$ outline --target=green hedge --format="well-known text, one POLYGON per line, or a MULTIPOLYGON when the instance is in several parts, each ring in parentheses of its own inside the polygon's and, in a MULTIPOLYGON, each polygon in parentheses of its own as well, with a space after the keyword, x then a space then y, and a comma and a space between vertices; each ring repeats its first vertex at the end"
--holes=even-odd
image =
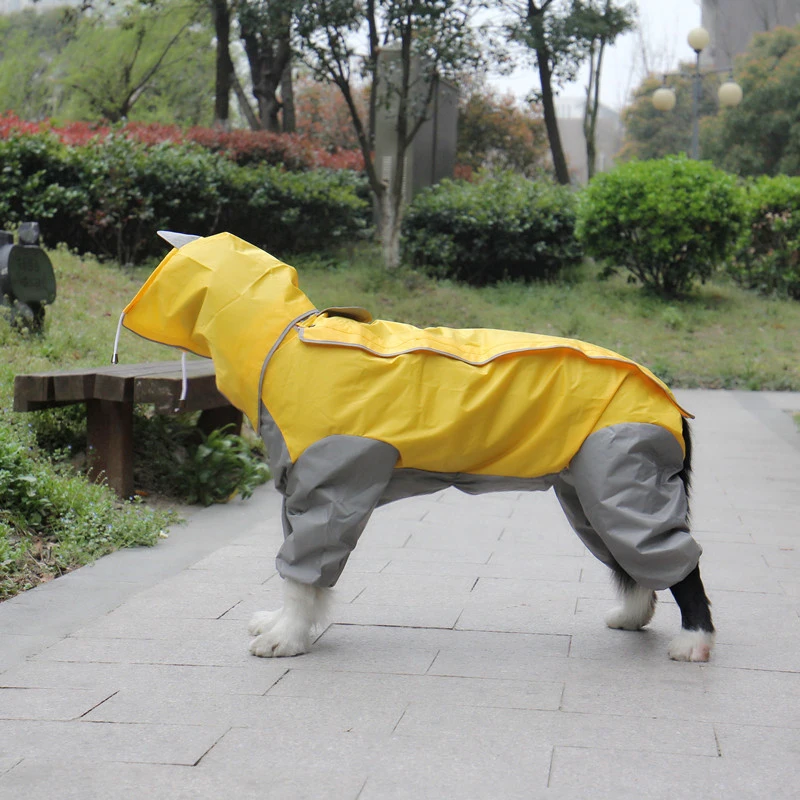
POLYGON ((226 158, 194 145, 155 144, 150 146, 114 134, 83 146, 68 147, 49 134, 12 136, 0 142, 0 225, 13 228, 25 219, 39 221, 45 243, 50 246, 62 243, 79 252, 90 252, 131 265, 164 253, 164 245, 155 235, 160 228, 207 235, 226 229, 276 254, 318 249, 355 237, 368 227, 370 206, 365 197, 364 178, 348 171, 313 170, 305 173, 288 173, 271 166, 239 167, 226 158))
POLYGON ((410 207, 403 224, 405 259, 436 277, 446 277, 476 285, 482 285, 506 279, 546 279, 554 277, 563 269, 579 261, 583 255, 574 235, 576 215, 575 196, 571 190, 543 181, 531 181, 509 172, 472 183, 447 180, 419 194, 410 207))
POLYGON ((733 256, 728 266, 728 271, 739 284, 766 294, 777 294, 800 299, 800 178, 781 175, 773 177, 763 177, 748 185, 745 191, 745 221, 733 256))
POLYGON ((692 161, 684 157, 668 157, 663 159, 628 163, 596 176, 582 194, 579 209, 578 235, 588 254, 602 262, 610 272, 620 267, 626 269, 646 287, 662 295, 675 296, 686 293, 696 279, 705 280, 728 255, 739 231, 742 215, 741 193, 734 177, 705 162, 692 161))

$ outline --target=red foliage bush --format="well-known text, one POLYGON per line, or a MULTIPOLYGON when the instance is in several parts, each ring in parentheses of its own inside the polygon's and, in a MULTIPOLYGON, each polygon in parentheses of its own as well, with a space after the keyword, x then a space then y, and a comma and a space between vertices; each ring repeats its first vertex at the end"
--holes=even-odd
MULTIPOLYGON (((184 131, 180 127, 160 124, 131 122, 118 129, 124 136, 146 145, 154 145, 166 142, 178 144, 193 143, 226 156, 239 165, 262 163, 281 165, 289 171, 305 171, 313 168, 364 170, 363 156, 360 151, 335 148, 327 150, 318 146, 312 138, 297 134, 278 134, 265 131, 236 130, 228 132, 218 129, 197 127, 184 131)), ((113 131, 109 125, 83 122, 56 124, 48 120, 37 123, 22 120, 11 112, 0 114, 0 139, 6 139, 15 134, 31 134, 50 132, 66 145, 80 146, 109 135, 113 131)))

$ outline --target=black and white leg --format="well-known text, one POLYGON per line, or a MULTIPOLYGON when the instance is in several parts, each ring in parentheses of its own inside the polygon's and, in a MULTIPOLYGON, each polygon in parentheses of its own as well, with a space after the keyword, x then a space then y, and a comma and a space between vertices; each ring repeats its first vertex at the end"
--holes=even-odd
POLYGON ((654 591, 638 584, 618 565, 613 565, 612 570, 621 604, 611 609, 605 616, 606 625, 612 629, 638 630, 647 625, 654 615, 657 599, 654 591))
POLYGON ((671 587, 671 591, 680 609, 682 618, 682 628, 680 634, 674 638, 669 647, 669 655, 673 660, 703 662, 708 661, 713 646, 715 632, 710 611, 710 602, 706 595, 700 575, 699 565, 686 578, 671 587))

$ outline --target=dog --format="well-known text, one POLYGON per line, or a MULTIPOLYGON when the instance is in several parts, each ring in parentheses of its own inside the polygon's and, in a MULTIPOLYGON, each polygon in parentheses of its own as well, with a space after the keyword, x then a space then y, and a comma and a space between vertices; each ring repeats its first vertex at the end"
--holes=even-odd
POLYGON ((264 440, 276 487, 281 492, 284 539, 275 563, 285 585, 282 609, 257 613, 250 622, 251 653, 264 657, 286 657, 308 652, 314 629, 326 619, 330 594, 374 509, 382 504, 452 486, 468 493, 553 489, 570 524, 590 551, 611 568, 622 602, 604 620, 610 628, 637 630, 649 624, 656 607, 656 590, 670 589, 682 614, 682 629, 669 645, 670 658, 685 661, 708 661, 715 631, 699 568, 701 549, 688 530, 692 446, 688 417, 667 387, 646 368, 618 354, 586 342, 521 332, 480 329, 421 328, 372 318, 363 308, 317 308, 300 289, 295 269, 227 232, 208 237, 160 232, 173 247, 122 313, 119 324, 147 338, 213 359, 220 391, 249 418, 264 440))

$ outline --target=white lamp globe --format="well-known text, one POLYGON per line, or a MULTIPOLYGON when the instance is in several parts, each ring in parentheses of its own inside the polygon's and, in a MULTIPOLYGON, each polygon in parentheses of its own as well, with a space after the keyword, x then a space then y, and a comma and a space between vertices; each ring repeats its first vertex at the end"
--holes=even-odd
POLYGON ((721 105, 727 107, 734 107, 740 104, 743 97, 743 92, 739 84, 732 80, 728 80, 721 85, 718 90, 718 97, 721 105))
POLYGON ((676 106, 676 96, 673 90, 666 87, 661 87, 654 92, 652 99, 653 104, 656 109, 660 111, 670 111, 676 106))
POLYGON ((710 36, 707 30, 701 27, 696 27, 690 31, 687 37, 687 40, 691 48, 697 53, 701 52, 708 44, 710 40, 710 36))

